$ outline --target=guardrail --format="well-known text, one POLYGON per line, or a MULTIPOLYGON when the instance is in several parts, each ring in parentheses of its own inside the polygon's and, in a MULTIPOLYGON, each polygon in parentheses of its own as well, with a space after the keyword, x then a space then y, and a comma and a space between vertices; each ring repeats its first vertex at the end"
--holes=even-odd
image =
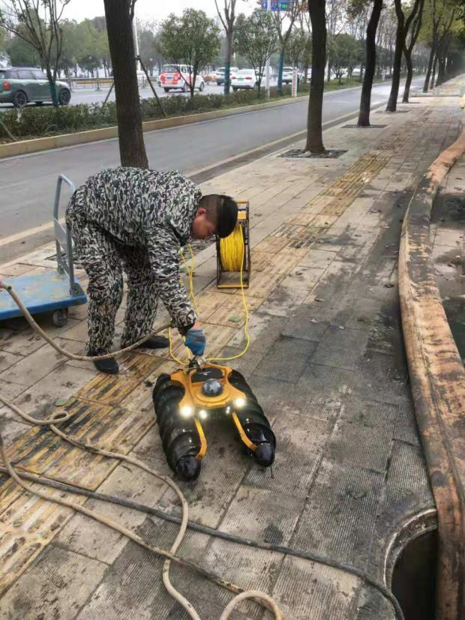
MULTIPOLYGON (((71 90, 86 89, 98 90, 109 89, 113 83, 113 78, 110 77, 106 78, 69 78, 66 80, 70 86, 71 90)), ((143 75, 138 77, 139 86, 143 88, 147 87, 149 84, 147 78, 143 75)), ((153 85, 157 85, 158 77, 152 76, 149 78, 153 85)))

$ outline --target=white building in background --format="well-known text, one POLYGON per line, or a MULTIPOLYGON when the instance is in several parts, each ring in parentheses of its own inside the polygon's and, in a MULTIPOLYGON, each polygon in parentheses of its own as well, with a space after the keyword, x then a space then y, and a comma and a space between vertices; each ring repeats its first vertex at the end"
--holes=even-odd
POLYGON ((11 63, 9 55, 5 52, 4 51, 0 51, 0 68, 5 68, 11 66, 11 63))

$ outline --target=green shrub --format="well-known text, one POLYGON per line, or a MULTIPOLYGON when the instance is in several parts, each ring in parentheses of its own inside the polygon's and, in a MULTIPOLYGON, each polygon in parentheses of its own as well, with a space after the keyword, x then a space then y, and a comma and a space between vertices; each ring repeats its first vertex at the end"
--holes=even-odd
MULTIPOLYGON (((116 105, 113 101, 104 106, 100 103, 88 105, 84 104, 59 108, 47 107, 25 107, 20 114, 16 109, 6 110, 0 114, 0 140, 4 142, 9 141, 8 135, 1 123, 6 125, 12 135, 19 139, 48 136, 114 126, 117 124, 116 105)), ((177 96, 163 97, 161 101, 167 117, 186 115, 265 101, 265 94, 263 88, 260 94, 253 90, 239 90, 228 95, 216 94, 195 94, 193 98, 177 96)), ((164 118, 159 105, 155 98, 141 100, 141 106, 143 121, 164 118)), ((290 96, 292 88, 288 85, 283 85, 283 96, 290 96)), ((279 97, 277 87, 272 87, 270 94, 272 98, 279 97)), ((308 85, 303 85, 298 89, 302 92, 308 92, 308 85)))

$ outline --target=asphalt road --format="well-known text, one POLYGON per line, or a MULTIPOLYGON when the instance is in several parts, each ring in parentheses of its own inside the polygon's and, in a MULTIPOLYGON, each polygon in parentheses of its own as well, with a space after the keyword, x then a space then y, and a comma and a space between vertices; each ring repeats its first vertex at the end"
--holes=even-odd
MULTIPOLYGON (((50 223, 55 185, 58 174, 64 173, 78 186, 89 176, 106 167, 118 166, 119 162, 118 141, 113 139, 105 141, 12 158, 0 161, 0 186, 2 190, 2 199, 0 203, 0 263, 21 251, 26 251, 51 239, 50 233, 6 245, 2 241, 11 236, 50 223)), ((281 139, 305 129, 308 101, 306 97, 295 103, 175 128, 145 133, 145 143, 151 168, 160 170, 177 169, 187 174, 204 167, 212 166, 226 159, 275 140, 281 139)), ((324 101, 324 122, 327 123, 355 111, 359 108, 360 88, 326 93, 324 101)), ((373 87, 373 106, 387 100, 391 85, 387 83, 373 87)), ((422 80, 418 78, 415 83, 420 84, 422 80)))

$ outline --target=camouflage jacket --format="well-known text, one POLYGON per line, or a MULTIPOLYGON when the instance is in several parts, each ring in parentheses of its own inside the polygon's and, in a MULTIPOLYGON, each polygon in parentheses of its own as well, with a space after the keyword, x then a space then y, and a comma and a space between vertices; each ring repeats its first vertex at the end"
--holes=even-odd
POLYGON ((158 172, 145 169, 120 167, 113 169, 106 169, 88 179, 86 183, 77 190, 74 196, 74 208, 79 208, 87 221, 97 225, 123 244, 147 249, 152 270, 157 282, 159 295, 175 324, 182 328, 190 327, 196 321, 196 315, 185 289, 180 280, 180 248, 187 242, 201 195, 200 189, 192 182, 176 171, 158 172))

